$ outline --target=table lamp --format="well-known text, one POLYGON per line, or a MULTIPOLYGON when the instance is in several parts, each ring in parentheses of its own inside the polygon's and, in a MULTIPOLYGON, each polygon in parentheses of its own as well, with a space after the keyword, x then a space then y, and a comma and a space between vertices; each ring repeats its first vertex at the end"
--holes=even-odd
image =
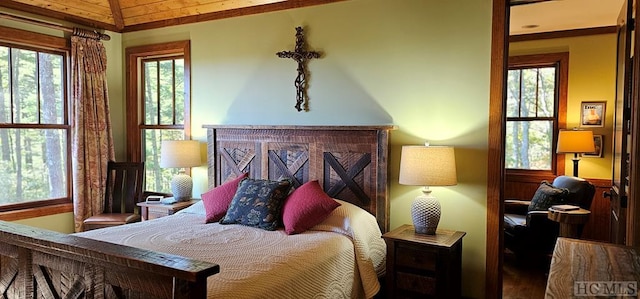
POLYGON ((189 175, 185 174, 185 168, 195 167, 201 165, 200 146, 199 142, 194 140, 163 140, 161 146, 161 152, 160 167, 167 168, 180 168, 179 173, 173 177, 171 184, 171 188, 175 201, 186 201, 191 200, 193 183, 192 179, 189 175))
POLYGON ((558 136, 557 148, 556 153, 574 153, 573 164, 573 176, 578 177, 578 164, 579 160, 578 155, 580 153, 590 153, 595 151, 595 145, 592 131, 573 129, 575 130, 560 130, 558 136))
POLYGON ((422 190, 423 194, 416 197, 411 206, 411 214, 416 233, 423 234, 434 235, 441 216, 441 209, 437 198, 432 195, 429 186, 449 186, 457 184, 456 167, 455 161, 454 148, 445 146, 430 146, 427 144, 424 146, 402 146, 399 180, 399 183, 404 185, 425 186, 422 190))

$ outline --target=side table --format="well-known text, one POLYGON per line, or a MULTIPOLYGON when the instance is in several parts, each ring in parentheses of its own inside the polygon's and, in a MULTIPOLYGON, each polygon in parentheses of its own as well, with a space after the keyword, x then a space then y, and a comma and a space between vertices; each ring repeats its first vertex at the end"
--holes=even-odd
POLYGON ((386 276, 386 284, 387 298, 461 298, 461 276, 462 242, 465 232, 438 229, 435 235, 416 234, 412 225, 404 225, 383 235, 387 245, 386 276))
POLYGON ((136 204, 141 208, 142 221, 144 221, 171 215, 178 211, 188 207, 199 201, 198 199, 193 199, 188 201, 177 202, 173 204, 152 203, 140 202, 136 204))
POLYGON ((580 237, 581 231, 583 226, 588 220, 591 212, 588 210, 580 208, 581 209, 567 211, 557 210, 553 208, 548 208, 548 218, 553 221, 560 223, 560 229, 559 234, 561 237, 578 238, 580 237))

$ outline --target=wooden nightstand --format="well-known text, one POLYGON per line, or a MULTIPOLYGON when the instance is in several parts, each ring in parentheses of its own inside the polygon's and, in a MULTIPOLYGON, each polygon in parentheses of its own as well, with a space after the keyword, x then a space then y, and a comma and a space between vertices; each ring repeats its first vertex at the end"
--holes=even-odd
POLYGON ((173 204, 151 203, 141 202, 136 204, 141 208, 142 221, 149 220, 166 216, 171 215, 178 211, 188 207, 199 201, 200 200, 193 199, 189 201, 177 202, 173 204))
POLYGON ((461 298, 461 273, 462 239, 467 233, 463 232, 438 229, 435 235, 428 235, 416 234, 412 225, 404 225, 383 235, 387 245, 386 280, 387 298, 461 298))

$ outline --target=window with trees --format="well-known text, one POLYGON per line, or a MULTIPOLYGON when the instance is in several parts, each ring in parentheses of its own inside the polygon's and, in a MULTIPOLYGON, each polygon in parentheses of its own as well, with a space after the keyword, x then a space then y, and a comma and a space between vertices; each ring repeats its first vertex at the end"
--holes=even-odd
POLYGON ((505 167, 510 170, 542 171, 556 174, 559 162, 555 153, 558 129, 564 127, 566 116, 566 98, 568 66, 568 53, 534 55, 510 57, 507 83, 505 157, 505 167))
POLYGON ((188 139, 190 135, 189 96, 189 42, 177 42, 165 44, 136 47, 127 49, 127 57, 130 67, 128 71, 131 77, 128 88, 128 119, 136 119, 136 124, 129 123, 128 136, 129 145, 128 150, 131 161, 145 161, 145 190, 170 193, 170 181, 179 169, 160 167, 160 148, 163 140, 173 140, 188 139))
POLYGON ((67 52, 7 43, 0 43, 0 173, 0 188, 3 192, 0 198, 0 211, 3 211, 61 203, 70 201, 70 127, 68 113, 68 101, 67 52))

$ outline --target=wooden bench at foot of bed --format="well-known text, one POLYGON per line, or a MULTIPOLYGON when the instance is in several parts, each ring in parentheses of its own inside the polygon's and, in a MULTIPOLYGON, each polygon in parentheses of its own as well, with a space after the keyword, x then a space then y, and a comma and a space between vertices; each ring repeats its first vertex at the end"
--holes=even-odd
POLYGON ((209 276, 219 272, 219 265, 169 254, 161 253, 74 236, 8 222, 0 221, 0 297, 9 298, 189 298, 206 299, 206 283, 209 276))

